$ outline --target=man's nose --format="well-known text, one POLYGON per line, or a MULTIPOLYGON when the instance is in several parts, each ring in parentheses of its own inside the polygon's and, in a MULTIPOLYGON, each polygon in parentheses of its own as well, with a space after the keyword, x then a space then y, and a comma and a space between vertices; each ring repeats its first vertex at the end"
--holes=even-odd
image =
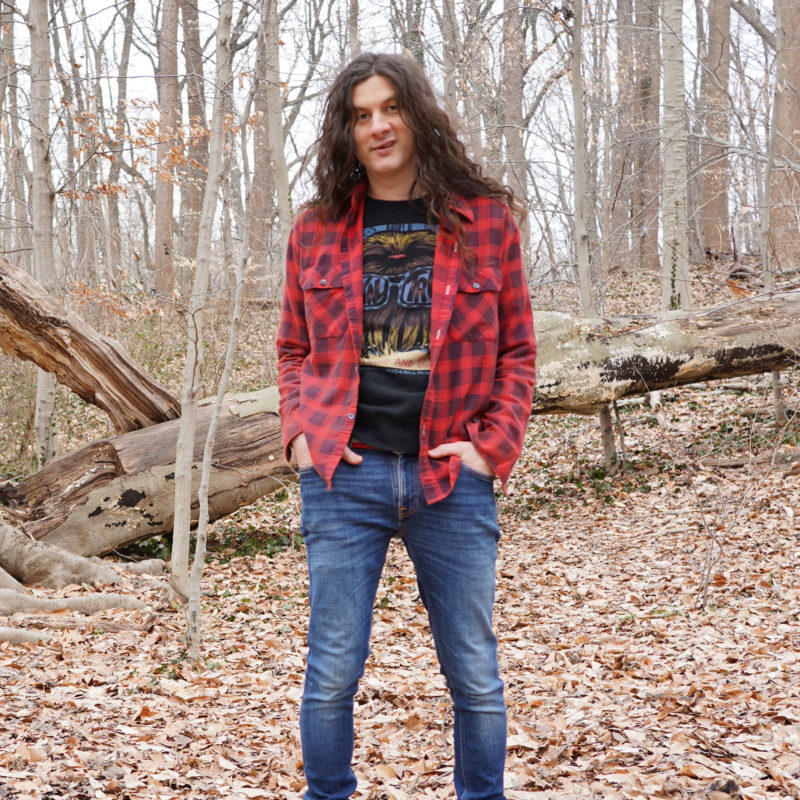
POLYGON ((372 135, 380 135, 386 132, 389 128, 389 123, 388 116, 381 112, 377 112, 372 116, 371 127, 371 131, 372 135))

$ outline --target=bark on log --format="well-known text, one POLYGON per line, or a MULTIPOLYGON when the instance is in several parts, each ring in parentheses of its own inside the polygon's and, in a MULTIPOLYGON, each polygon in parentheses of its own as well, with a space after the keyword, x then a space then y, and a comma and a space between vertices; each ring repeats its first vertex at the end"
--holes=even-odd
POLYGON ((800 362, 800 289, 770 293, 705 310, 601 319, 575 319, 563 314, 541 312, 535 315, 539 348, 537 359, 538 381, 532 409, 533 414, 564 413, 593 414, 606 404, 623 397, 688 384, 780 370, 800 362))
MULTIPOLYGON (((0 503, 13 524, 35 538, 82 555, 100 555, 140 539, 171 532, 174 512, 174 460, 179 421, 174 420, 90 445, 49 462, 42 470, 24 481, 0 483, 0 503)), ((231 398, 223 405, 215 439, 209 506, 210 519, 218 519, 294 480, 294 473, 283 457, 275 388, 231 398)), ((200 406, 194 456, 196 477, 199 484, 199 467, 211 413, 211 403, 200 406)), ((0 564, 5 562, 0 544, 0 564)))
POLYGON ((6 353, 35 363, 43 369, 56 375, 58 381, 86 400, 107 412, 117 434, 153 425, 180 416, 179 401, 137 366, 119 343, 98 333, 76 315, 64 310, 29 274, 15 268, 0 255, 0 346, 6 353))

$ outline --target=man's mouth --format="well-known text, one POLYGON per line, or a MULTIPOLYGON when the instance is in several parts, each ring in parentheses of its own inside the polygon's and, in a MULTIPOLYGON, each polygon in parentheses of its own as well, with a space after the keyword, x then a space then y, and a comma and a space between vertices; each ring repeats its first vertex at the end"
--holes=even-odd
POLYGON ((379 153, 387 152, 395 144, 394 140, 390 140, 383 143, 373 148, 373 150, 379 153))

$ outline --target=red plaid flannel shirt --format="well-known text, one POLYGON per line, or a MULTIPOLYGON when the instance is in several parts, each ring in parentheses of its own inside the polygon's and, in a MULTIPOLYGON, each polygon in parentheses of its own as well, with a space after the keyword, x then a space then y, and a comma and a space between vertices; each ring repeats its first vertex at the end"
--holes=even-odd
MULTIPOLYGON (((433 267, 430 350, 431 370, 420 423, 420 472, 425 498, 431 503, 448 496, 462 467, 459 457, 432 459, 427 450, 446 442, 471 440, 505 486, 520 452, 531 408, 536 349, 529 293, 522 264, 518 229, 508 208, 493 199, 480 197, 453 199, 451 205, 462 217, 468 247, 475 258, 466 265, 453 232, 440 224, 433 267)), ((280 409, 287 461, 291 439, 304 432, 315 468, 328 485, 349 441, 356 413, 362 338, 362 220, 364 183, 353 192, 349 210, 338 219, 322 220, 308 209, 295 222, 288 245, 285 289, 278 337, 280 409)))

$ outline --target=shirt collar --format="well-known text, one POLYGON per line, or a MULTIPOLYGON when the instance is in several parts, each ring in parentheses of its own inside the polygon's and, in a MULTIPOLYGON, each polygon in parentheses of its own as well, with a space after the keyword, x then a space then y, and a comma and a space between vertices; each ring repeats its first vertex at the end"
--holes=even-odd
MULTIPOLYGON (((463 216, 469 223, 474 222, 474 211, 465 198, 459 195, 450 193, 449 202, 450 209, 463 216)), ((354 186, 350 196, 350 212, 360 211, 363 206, 364 199, 366 195, 367 184, 366 180, 362 180, 354 186)))

